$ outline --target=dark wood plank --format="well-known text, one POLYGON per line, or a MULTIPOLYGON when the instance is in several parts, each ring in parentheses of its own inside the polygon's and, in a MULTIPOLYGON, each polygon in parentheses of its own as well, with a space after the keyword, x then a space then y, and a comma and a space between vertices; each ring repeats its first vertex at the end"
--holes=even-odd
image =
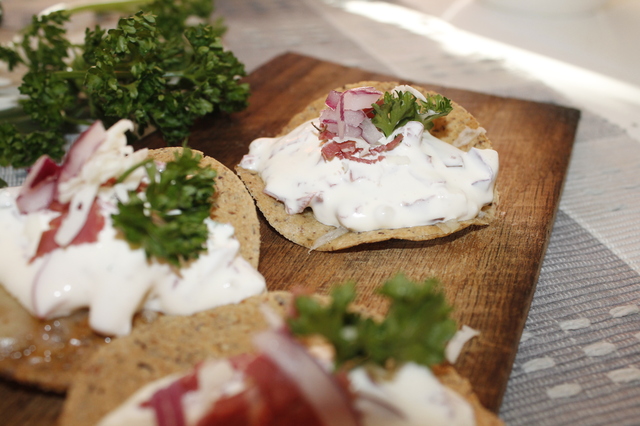
MULTIPOLYGON (((580 114, 577 110, 560 106, 500 97, 431 85, 424 85, 449 97, 469 110, 487 130, 489 136, 500 155, 500 220, 486 228, 469 230, 440 240, 422 243, 397 241, 372 244, 332 253, 310 252, 281 238, 263 219, 260 270, 266 278, 270 289, 287 289, 299 284, 325 294, 333 284, 352 278, 359 283, 360 302, 374 309, 384 309, 373 290, 385 280, 400 270, 418 281, 435 275, 446 283, 446 295, 456 308, 455 315, 459 322, 481 330, 483 334, 472 342, 458 364, 459 371, 470 379, 483 404, 497 412, 503 395, 531 301, 558 204, 580 114)), ((253 89, 250 107, 241 114, 202 121, 195 129, 189 144, 233 168, 238 163, 252 140, 258 137, 275 135, 294 113, 300 110, 310 101, 338 86, 363 80, 395 80, 395 78, 346 67, 295 54, 285 54, 256 70, 248 79, 253 89)), ((162 144, 157 137, 153 144, 162 144)))
MULTIPOLYGON (((488 227, 465 230, 461 234, 430 242, 392 241, 367 245, 332 253, 310 252, 280 237, 262 218, 262 247, 260 269, 272 290, 303 286, 325 293, 335 284, 351 279, 358 281, 359 301, 375 310, 385 309, 373 291, 386 279, 400 271, 419 281, 435 275, 445 283, 447 297, 455 306, 455 318, 483 332, 470 343, 457 365, 461 373, 470 379, 483 404, 496 412, 499 408, 528 311, 553 222, 567 168, 580 111, 560 106, 531 102, 430 85, 423 85, 446 95, 469 110, 482 124, 500 155, 501 168, 498 180, 500 191, 500 220, 488 227)), ((257 137, 275 135, 292 115, 312 100, 343 84, 366 80, 389 80, 393 77, 342 66, 295 54, 285 54, 257 69, 246 79, 252 86, 251 104, 246 111, 228 116, 208 117, 200 121, 194 128, 189 144, 233 168, 247 151, 248 144, 257 137)), ((62 398, 43 394, 0 382, 0 416, 3 424, 50 424, 60 408, 62 398)), ((164 145, 161 138, 154 134, 140 142, 139 146, 159 147, 164 145)))

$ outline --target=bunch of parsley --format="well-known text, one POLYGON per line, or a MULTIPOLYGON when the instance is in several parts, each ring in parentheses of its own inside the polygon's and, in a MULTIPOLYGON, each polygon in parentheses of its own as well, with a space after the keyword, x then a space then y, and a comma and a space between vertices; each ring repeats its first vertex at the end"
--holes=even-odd
POLYGON ((444 359, 445 346, 455 333, 457 328, 455 321, 449 317, 452 308, 447 304, 439 282, 435 279, 430 279, 420 284, 410 281, 403 274, 398 274, 383 285, 378 292, 390 298, 390 306, 386 316, 381 322, 348 309, 355 297, 355 285, 351 282, 333 289, 331 303, 325 306, 312 297, 297 297, 294 303, 298 314, 289 320, 290 329, 297 336, 321 335, 335 347, 335 360, 336 368, 345 365, 352 367, 359 364, 372 363, 385 367, 402 364, 410 361, 429 366, 441 363, 444 359))
POLYGON ((381 103, 376 103, 372 104, 374 115, 372 119, 373 124, 384 133, 386 137, 390 136, 394 130, 406 124, 410 121, 417 121, 422 123, 427 131, 431 129, 434 125, 433 120, 448 115, 452 110, 451 100, 439 94, 429 95, 426 97, 426 101, 419 100, 410 92, 396 91, 395 94, 386 92, 381 103))
MULTIPOLYGON (((143 0, 145 10, 121 19, 116 28, 107 31, 98 26, 86 30, 84 44, 76 45, 67 39, 65 26, 72 12, 64 10, 33 17, 31 25, 25 29, 21 42, 0 46, 0 59, 12 70, 18 66, 26 66, 26 72, 19 90, 22 95, 21 106, 33 122, 20 128, 8 122, 0 123, 0 165, 28 166, 45 153, 55 159, 61 158, 64 152, 64 134, 74 130, 76 125, 99 119, 109 126, 121 118, 128 118, 135 122, 139 136, 150 126, 160 130, 168 144, 177 145, 185 141, 195 120, 210 112, 234 112, 246 108, 250 88, 238 80, 245 75, 244 67, 232 53, 224 49, 220 38, 225 29, 220 23, 187 26, 187 19, 193 15, 207 20, 213 9, 212 0, 143 0), (24 134, 25 126, 35 132, 24 134)), ((102 11, 106 4, 96 4, 102 11)))
POLYGON ((148 184, 142 192, 130 191, 127 201, 118 203, 118 213, 112 216, 114 227, 120 231, 131 245, 143 248, 148 258, 161 259, 178 268, 189 261, 195 259, 206 250, 206 242, 209 234, 205 218, 209 217, 215 192, 215 183, 216 171, 208 167, 199 167, 202 155, 194 153, 189 149, 184 149, 181 154, 176 154, 175 160, 167 163, 165 168, 160 174, 153 160, 148 160, 136 166, 119 178, 123 180, 130 172, 139 167, 145 167, 148 178, 148 184))

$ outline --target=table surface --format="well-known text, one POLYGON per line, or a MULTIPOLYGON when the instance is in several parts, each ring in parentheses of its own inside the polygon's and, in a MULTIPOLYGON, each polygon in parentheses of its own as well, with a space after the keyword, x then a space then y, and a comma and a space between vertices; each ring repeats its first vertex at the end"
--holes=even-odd
MULTIPOLYGON (((637 29, 634 23, 640 15, 639 1, 610 1, 602 10, 586 15, 557 18, 518 15, 469 0, 448 2, 449 8, 430 0, 365 1, 275 0, 216 0, 217 14, 224 17, 229 28, 224 42, 252 71, 279 54, 289 51, 418 82, 563 105, 580 109, 582 114, 567 177, 530 310, 499 414, 509 424, 638 424, 640 392, 640 244, 640 92, 636 73, 629 73, 629 65, 638 64, 637 29), (615 49, 592 43, 590 52, 578 41, 585 28, 596 28, 591 36, 615 41, 615 49), (588 57, 594 52, 607 60, 600 65, 588 57)), ((4 1, 5 25, 0 34, 5 39, 22 20, 7 18, 12 9, 26 15, 26 9, 49 5, 51 1, 28 2, 4 1)), ((20 174, 0 169, 0 177, 10 178, 20 174)))

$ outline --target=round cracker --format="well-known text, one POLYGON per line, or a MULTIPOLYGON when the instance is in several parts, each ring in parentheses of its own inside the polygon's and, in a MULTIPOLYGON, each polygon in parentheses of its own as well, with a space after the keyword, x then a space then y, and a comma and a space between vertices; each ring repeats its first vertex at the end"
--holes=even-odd
MULTIPOLYGON (((44 390, 61 393, 65 392, 81 362, 96 350, 111 340, 95 333, 89 328, 87 310, 81 310, 69 316, 51 320, 40 320, 31 316, 15 299, 0 286, 0 377, 38 387, 44 390)), ((260 240, 259 223, 254 203, 242 182, 232 171, 211 157, 203 157, 201 164, 213 167, 217 171, 216 184, 216 201, 211 216, 214 220, 225 223, 231 223, 235 229, 235 234, 240 243, 240 254, 256 268, 258 264, 260 240)), ((150 157, 163 162, 172 161, 182 148, 165 148, 149 151, 150 157)), ((134 328, 154 320, 158 314, 147 312, 134 316, 134 328)))
MULTIPOLYGON (((162 317, 152 324, 136 329, 131 335, 119 339, 97 351, 82 367, 69 391, 59 422, 59 426, 77 426, 94 424, 147 383, 171 374, 190 371, 196 363, 207 359, 227 357, 255 351, 250 338, 256 333, 268 327, 262 306, 265 304, 282 317, 289 311, 292 297, 290 292, 270 292, 249 298, 239 304, 224 306, 196 314, 190 317, 162 317)), ((503 424, 497 417, 482 406, 472 390, 468 381, 464 379, 450 366, 437 366, 434 371, 441 381, 472 403, 478 425, 498 425, 503 424)))
MULTIPOLYGON (((306 248, 322 251, 333 251, 347 248, 362 244, 395 239, 422 241, 443 237, 473 225, 482 226, 487 225, 495 218, 498 198, 497 188, 494 186, 494 202, 482 208, 480 215, 474 219, 462 221, 450 221, 432 225, 393 229, 385 229, 362 232, 347 232, 324 243, 318 239, 336 231, 335 227, 318 222, 310 208, 299 214, 287 215, 283 203, 264 193, 265 183, 258 174, 238 166, 236 170, 255 200, 258 207, 272 227, 287 239, 306 248)), ((479 129, 479 123, 470 113, 457 103, 452 102, 453 110, 446 116, 435 120, 431 133, 443 141, 453 144, 469 129, 479 129)), ((306 121, 317 118, 325 107, 325 96, 315 100, 300 113, 296 114, 278 135, 285 135, 306 121)), ((480 131, 465 139, 460 149, 467 151, 473 147, 481 149, 491 149, 491 144, 484 132, 480 131)), ((383 92, 390 91, 397 86, 397 82, 364 81, 335 89, 341 91, 356 87, 371 86, 383 92)), ((417 86, 412 86, 426 95, 436 93, 417 86)))

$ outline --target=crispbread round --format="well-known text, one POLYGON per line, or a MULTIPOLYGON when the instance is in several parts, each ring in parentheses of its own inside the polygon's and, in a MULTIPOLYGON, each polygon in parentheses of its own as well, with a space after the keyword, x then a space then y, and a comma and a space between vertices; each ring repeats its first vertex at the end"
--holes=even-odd
MULTIPOLYGON (((497 187, 494 191, 494 202, 481 210, 481 215, 471 220, 461 221, 450 221, 433 225, 394 229, 385 229, 362 232, 347 232, 317 247, 318 239, 337 229, 318 222, 310 208, 299 214, 290 215, 285 212, 284 204, 264 193, 265 184, 258 174, 238 166, 236 170, 254 198, 258 207, 272 227, 286 238, 299 245, 321 251, 334 251, 362 244, 395 239, 422 241, 443 237, 473 225, 487 225, 495 218, 498 198, 497 187)), ((431 134, 446 142, 453 143, 467 129, 479 129, 479 123, 468 111, 456 103, 452 101, 453 111, 446 116, 435 120, 431 134)), ((319 117, 321 110, 325 108, 325 96, 315 100, 302 111, 294 116, 278 135, 285 135, 304 122, 319 117)), ((484 132, 478 132, 467 139, 460 149, 467 151, 473 147, 481 149, 491 149, 491 144, 484 132)), ((372 86, 383 92, 390 91, 399 84, 391 82, 363 81, 336 89, 342 91, 355 87, 372 86)), ((424 94, 435 94, 433 92, 417 86, 412 86, 424 94)))
MULTIPOLYGON (((33 317, 10 295, 0 285, 0 377, 35 386, 48 391, 65 392, 81 362, 99 347, 104 346, 109 339, 95 333, 89 328, 87 310, 79 311, 67 317, 44 321, 33 317)), ((240 243, 240 254, 256 268, 258 264, 260 240, 259 225, 257 214, 253 200, 240 180, 233 172, 211 157, 204 157, 201 163, 212 167, 217 170, 216 187, 216 203, 211 215, 214 220, 225 223, 231 223, 235 229, 235 234, 240 243)), ((149 151, 150 157, 163 162, 172 161, 182 148, 165 148, 149 151)), ((134 316, 134 329, 154 319, 157 314, 148 313, 134 316)))
MULTIPOLYGON (((163 317, 151 324, 138 328, 130 335, 119 339, 100 349, 83 365, 69 391, 58 426, 82 426, 94 424, 110 411, 114 409, 141 387, 150 382, 173 373, 181 373, 191 370, 195 364, 208 358, 225 357, 252 352, 251 335, 268 327, 262 307, 263 303, 283 317, 290 308, 292 297, 289 292, 270 292, 249 298, 239 304, 224 306, 196 314, 190 317, 163 317)), ((452 366, 438 366, 434 371, 441 381, 467 399, 473 405, 478 425, 498 425, 502 423, 496 416, 481 406, 468 381, 457 374, 452 366)))

